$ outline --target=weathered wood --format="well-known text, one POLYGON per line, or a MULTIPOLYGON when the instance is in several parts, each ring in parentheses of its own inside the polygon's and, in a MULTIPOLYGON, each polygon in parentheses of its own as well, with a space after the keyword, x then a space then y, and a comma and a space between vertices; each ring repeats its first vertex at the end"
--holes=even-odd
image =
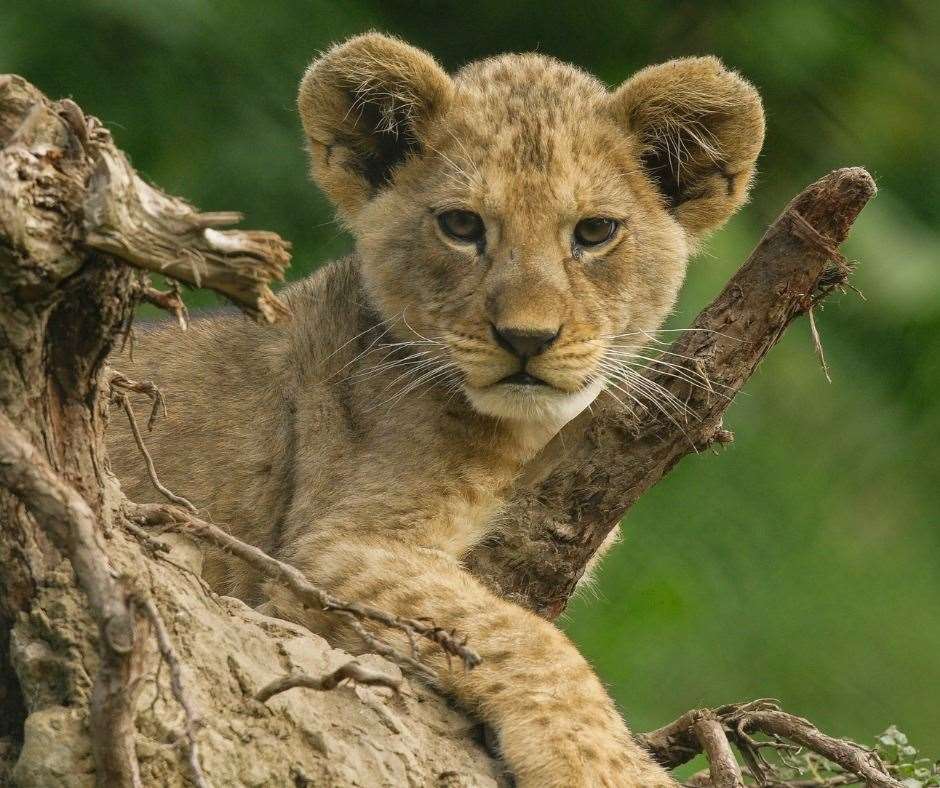
POLYGON ((122 153, 109 144, 94 151, 97 161, 85 202, 84 243, 91 248, 114 255, 139 268, 163 274, 190 285, 209 288, 227 297, 255 319, 271 322, 289 315, 287 307, 270 289, 271 280, 281 280, 290 259, 290 244, 272 232, 217 229, 241 221, 242 215, 236 212, 198 213, 183 200, 169 196, 142 180, 133 170, 122 153))

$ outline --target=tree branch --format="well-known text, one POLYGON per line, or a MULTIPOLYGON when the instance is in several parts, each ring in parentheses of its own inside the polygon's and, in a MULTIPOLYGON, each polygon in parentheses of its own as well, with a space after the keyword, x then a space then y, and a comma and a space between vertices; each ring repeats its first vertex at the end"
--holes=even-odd
MULTIPOLYGON (((732 704, 712 709, 697 709, 686 712, 675 721, 652 732, 635 736, 636 741, 648 750, 659 763, 671 770, 689 761, 703 751, 709 759, 712 785, 716 787, 743 785, 740 769, 735 765, 731 771, 728 760, 735 761, 730 748, 732 742, 739 748, 753 776, 764 784, 775 784, 767 762, 760 755, 760 749, 767 748, 791 752, 803 747, 837 765, 855 778, 844 782, 849 785, 861 781, 875 788, 901 788, 875 752, 852 742, 826 735, 805 719, 783 711, 777 702, 769 699, 759 699, 748 703, 732 704), (773 737, 771 741, 755 741, 750 733, 761 733, 773 737)), ((809 782, 805 785, 822 785, 818 782, 809 782)))
POLYGON ((846 168, 828 174, 795 198, 769 229, 745 263, 716 298, 663 354, 672 367, 646 372, 646 378, 683 405, 668 417, 656 410, 631 415, 612 400, 599 399, 594 408, 571 422, 541 453, 514 486, 499 535, 479 548, 469 557, 469 567, 501 594, 551 619, 560 615, 592 555, 637 499, 664 476, 683 456, 732 439, 721 420, 732 400, 794 318, 812 309, 823 297, 846 282, 851 268, 836 248, 844 240, 856 216, 876 192, 874 181, 863 168, 846 168))
POLYGON ((734 755, 721 723, 714 714, 704 712, 691 724, 691 731, 695 736, 708 759, 712 788, 744 788, 743 776, 734 755))

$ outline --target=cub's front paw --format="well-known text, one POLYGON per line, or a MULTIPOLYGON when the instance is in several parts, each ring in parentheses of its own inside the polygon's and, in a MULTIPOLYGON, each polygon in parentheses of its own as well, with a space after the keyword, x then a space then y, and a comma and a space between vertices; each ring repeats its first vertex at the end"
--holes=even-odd
POLYGON ((514 774, 518 788, 676 788, 677 784, 668 772, 653 761, 649 754, 630 739, 623 741, 618 737, 605 741, 587 731, 580 731, 574 726, 564 739, 555 738, 540 742, 537 738, 530 739, 528 749, 523 753, 504 753, 514 774))

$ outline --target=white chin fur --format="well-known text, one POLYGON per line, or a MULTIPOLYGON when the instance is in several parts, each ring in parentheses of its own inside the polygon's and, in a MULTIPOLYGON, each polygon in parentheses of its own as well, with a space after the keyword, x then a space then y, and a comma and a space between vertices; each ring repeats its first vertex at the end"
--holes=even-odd
POLYGON ((559 428, 579 414, 596 399, 603 387, 603 380, 598 380, 577 392, 568 394, 542 386, 497 385, 482 389, 466 389, 467 396, 473 408, 481 414, 497 418, 541 423, 559 428))

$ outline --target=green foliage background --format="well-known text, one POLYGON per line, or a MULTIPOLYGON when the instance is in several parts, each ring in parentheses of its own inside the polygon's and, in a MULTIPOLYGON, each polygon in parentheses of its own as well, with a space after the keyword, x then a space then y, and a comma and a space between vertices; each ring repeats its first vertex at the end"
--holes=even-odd
POLYGON ((105 121, 141 172, 171 193, 184 195, 206 210, 241 209, 249 226, 276 230, 295 243, 294 278, 349 248, 350 242, 308 180, 294 103, 295 86, 309 58, 333 41, 372 28, 394 32, 433 52, 448 68, 501 50, 540 50, 589 69, 613 85, 644 65, 680 55, 714 53, 751 78, 765 97, 769 133, 752 202, 695 260, 675 323, 680 326, 715 293, 788 199, 810 181, 838 165, 866 165, 879 181, 880 195, 863 214, 845 251, 861 263, 855 281, 868 298, 835 297, 817 318, 834 375, 828 385, 814 358, 806 324, 795 325, 729 413, 738 440, 718 455, 690 458, 634 508, 625 523, 626 540, 607 560, 595 589, 572 606, 566 624, 640 730, 661 724, 687 708, 772 695, 831 731, 867 739, 894 721, 925 751, 940 746, 940 323, 940 186, 936 158, 940 110, 940 3, 910 0, 829 3, 789 0, 754 3, 605 1, 576 3, 278 0, 263 3, 246 0, 6 0, 0 7, 0 72, 21 72, 53 97, 68 96, 105 121))

